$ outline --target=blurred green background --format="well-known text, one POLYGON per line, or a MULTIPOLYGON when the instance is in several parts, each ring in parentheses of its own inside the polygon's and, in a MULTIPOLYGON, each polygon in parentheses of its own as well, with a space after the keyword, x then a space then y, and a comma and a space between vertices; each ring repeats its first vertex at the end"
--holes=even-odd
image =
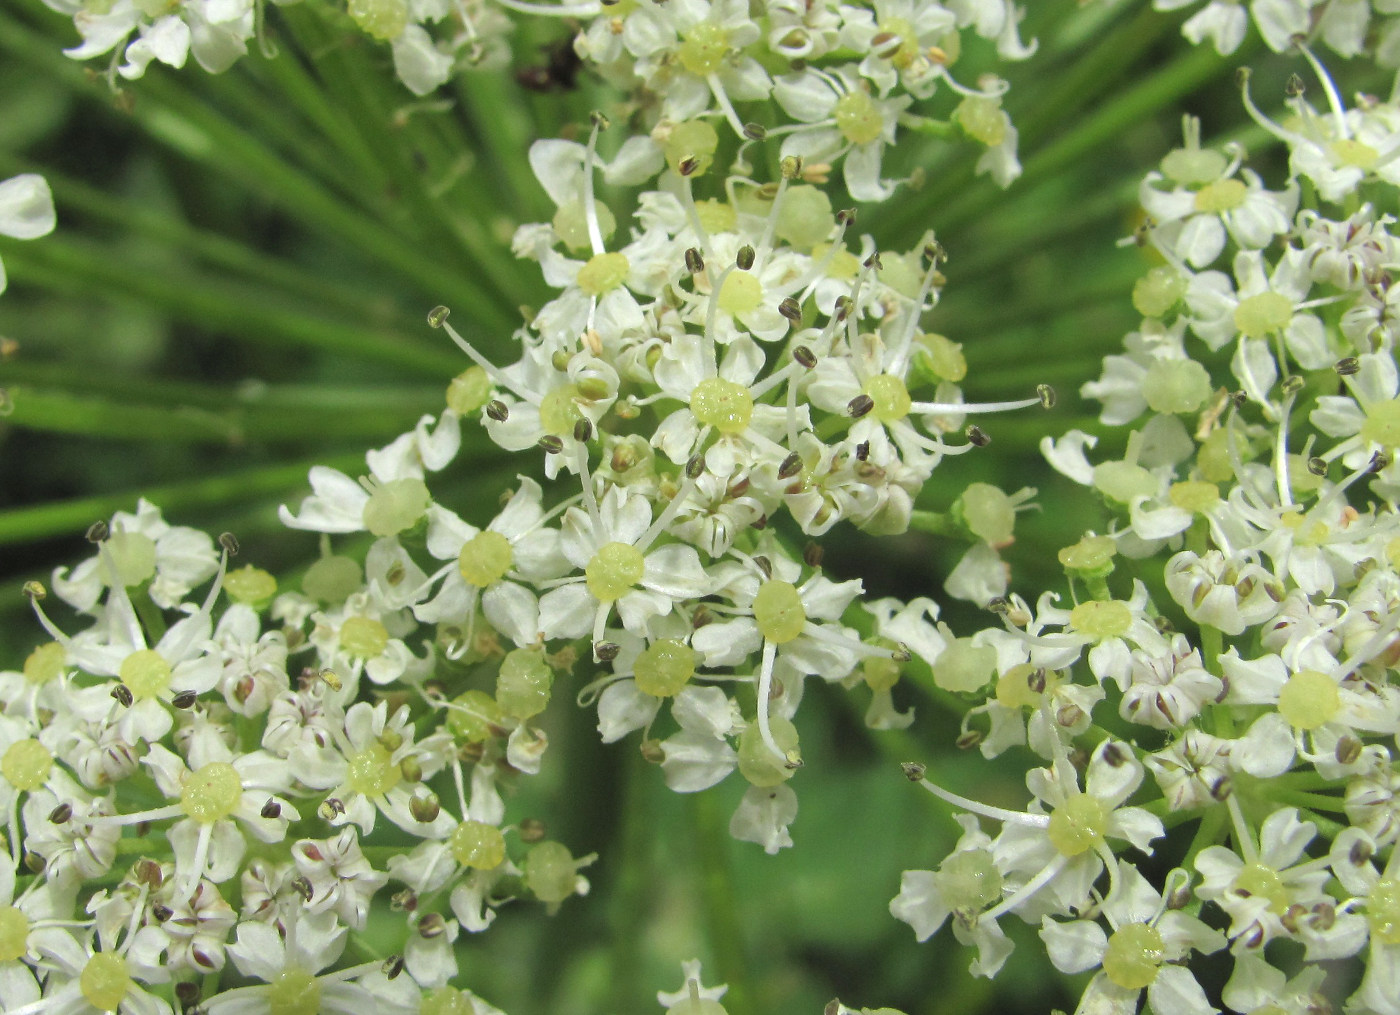
MULTIPOLYGON (((617 99, 585 71, 574 90, 540 93, 521 88, 515 72, 545 63, 569 27, 546 19, 521 21, 511 69, 466 74, 428 100, 417 100, 394 80, 388 52, 321 2, 268 9, 275 60, 255 52, 222 76, 156 66, 120 91, 60 52, 77 41, 70 21, 29 0, 0 0, 0 177, 40 170, 51 181, 60 220, 55 234, 33 243, 0 240, 11 288, 0 300, 0 334, 19 344, 0 369, 10 414, 0 424, 0 666, 17 666, 38 635, 19 586, 83 555, 82 531, 145 494, 175 523, 237 533, 246 560, 286 575, 315 557, 315 538, 279 528, 275 505, 299 501, 311 463, 361 473, 364 454, 442 407, 445 384, 468 364, 424 318, 440 302, 468 338, 499 363, 511 360, 511 331, 549 295, 534 264, 512 259, 507 243, 516 225, 553 215, 525 160, 533 138, 579 135, 591 109, 610 109, 617 99)), ((951 750, 958 717, 914 687, 896 693, 921 716, 910 734, 870 734, 851 702, 814 684, 804 710, 797 847, 774 857, 728 839, 727 820, 743 789, 730 783, 697 798, 671 795, 629 742, 600 747, 589 714, 555 706, 550 765, 510 807, 541 816, 576 855, 597 850, 592 893, 545 921, 532 906, 505 911, 489 933, 461 942, 462 983, 512 1012, 649 1012, 654 991, 678 989, 680 959, 705 958, 707 981, 731 981, 730 1014, 819 1011, 828 1000, 938 1014, 1072 1008, 1080 983, 1065 987, 1036 947, 1021 948, 995 984, 967 977, 968 954, 945 932, 924 947, 886 911, 903 869, 936 865, 958 833, 944 807, 902 778, 897 761, 934 761, 939 781, 969 796, 1021 807, 1021 758, 999 767, 951 750)), ((1022 515, 1010 559, 1018 592, 1063 588, 1053 553, 1106 519, 1038 457, 1039 438, 1094 423, 1077 390, 1136 323, 1128 295, 1147 258, 1114 242, 1132 231, 1140 175, 1179 142, 1182 111, 1201 116, 1207 140, 1245 137, 1269 183, 1282 183, 1263 135, 1247 128, 1232 75, 1247 53, 1225 60, 1182 43, 1178 18, 1152 12, 1148 3, 1030 3, 1022 38, 1040 37, 1040 52, 1024 65, 995 65, 988 47, 969 46, 957 71, 966 83, 994 65, 1013 82, 1005 105, 1020 130, 1024 177, 1006 193, 971 173, 976 152, 912 136, 903 141, 891 174, 924 168, 925 184, 884 208, 861 208, 858 226, 887 249, 906 249, 931 227, 949 254, 946 295, 927 326, 965 344, 968 399, 1022 397, 1046 381, 1060 392, 1058 408, 987 420, 992 447, 944 464, 918 506, 942 511, 970 481, 1040 488, 1039 510, 1022 515)), ((874 540, 841 527, 822 540, 833 578, 862 577, 874 594, 935 595, 962 549, 920 534, 874 540)), ((465 453, 432 489, 467 519, 484 520, 515 471, 538 472, 534 456, 511 460, 469 423, 465 453)), ((1276 105, 1289 64, 1271 57, 1256 75, 1255 94, 1276 105)), ((949 605, 955 629, 987 622, 976 610, 949 605)))

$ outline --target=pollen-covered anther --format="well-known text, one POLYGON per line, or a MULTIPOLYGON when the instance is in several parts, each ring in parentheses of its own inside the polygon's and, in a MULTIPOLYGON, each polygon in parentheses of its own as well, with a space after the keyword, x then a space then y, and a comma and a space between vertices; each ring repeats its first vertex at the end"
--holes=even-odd
POLYGON ((901 768, 906 778, 913 782, 919 782, 923 780, 926 772, 926 766, 920 763, 908 762, 910 763, 901 763, 901 768))
POLYGON ((744 124, 744 137, 751 141, 761 142, 767 139, 768 132, 766 127, 761 124, 754 122, 749 122, 744 124))
POLYGON ((435 329, 441 328, 449 316, 451 310, 447 307, 442 305, 437 305, 427 314, 427 322, 429 326, 435 329))
POLYGON ((979 427, 975 425, 969 425, 965 430, 965 435, 970 444, 978 448, 985 447, 991 443, 991 437, 987 434, 979 427))

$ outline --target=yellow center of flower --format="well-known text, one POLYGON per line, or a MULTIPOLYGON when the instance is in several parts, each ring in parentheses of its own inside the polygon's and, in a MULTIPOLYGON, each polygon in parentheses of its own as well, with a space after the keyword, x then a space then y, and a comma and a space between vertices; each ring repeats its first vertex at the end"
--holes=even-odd
POLYGON ((1264 897, 1269 903, 1269 909, 1278 916, 1286 912, 1290 902, 1289 892, 1280 875, 1273 869, 1260 863, 1253 863, 1243 867, 1232 885, 1236 891, 1248 896, 1264 897))
POLYGON ((493 869, 501 864, 505 858, 505 842, 502 834, 496 826, 473 820, 460 822, 450 837, 450 849, 457 862, 463 866, 483 870, 493 869))
POLYGON ((267 1002, 270 1015, 320 1015, 321 987, 319 980, 310 972, 298 966, 288 966, 275 976, 268 990, 267 1002))
POLYGON ((231 600, 256 607, 271 601, 277 590, 277 583, 275 577, 267 571, 250 565, 227 573, 224 583, 224 590, 231 600))
POLYGON ((591 594, 602 603, 613 602, 632 589, 644 575, 644 558, 641 552, 631 545, 619 542, 611 542, 601 547, 585 568, 586 583, 591 594))
POLYGON ((1331 143, 1331 152, 1338 165, 1357 168, 1367 172, 1374 171, 1379 161, 1379 153, 1374 147, 1353 139, 1341 139, 1331 143))
POLYGON ((400 782, 402 775, 400 768, 392 762, 390 752, 377 742, 365 749, 348 757, 348 785, 354 792, 372 797, 386 794, 400 782))
POLYGON ((171 665, 155 650, 143 649, 132 653, 124 659, 119 669, 119 678, 137 700, 160 697, 170 690, 172 673, 171 665))
POLYGON ((342 648, 352 656, 364 659, 375 658, 382 654, 388 646, 389 634, 384 625, 376 619, 357 615, 349 617, 342 623, 339 640, 342 648))
POLYGON ((125 960, 120 956, 109 952, 98 952, 91 957, 85 965, 79 979, 80 993, 93 1007, 102 1012, 112 1012, 116 1010, 133 985, 125 960))
POLYGON ((1116 600, 1090 601, 1078 605, 1071 610, 1070 626, 1074 630, 1098 640, 1121 637, 1129 631, 1132 621, 1132 613, 1127 604, 1116 600))
POLYGON ((647 694, 657 697, 670 697, 682 690, 696 670, 696 653, 684 643, 669 639, 661 639, 653 643, 639 655, 634 665, 634 678, 638 688, 647 694))
POLYGON ((1217 214, 1232 210, 1242 205, 1247 195, 1247 187, 1243 182, 1230 178, 1213 181, 1203 186, 1195 195, 1194 203, 1197 211, 1217 214))
POLYGON ((1365 909, 1367 921, 1370 926, 1372 939, 1388 945, 1400 944, 1400 880, 1389 877, 1383 877, 1376 882, 1367 898, 1365 909))
POLYGON ((53 757, 47 748, 35 739, 20 739, 11 744, 0 759, 0 773, 16 790, 27 791, 35 789, 44 783, 52 769, 53 757))
POLYGON ((231 764, 223 762, 211 762, 202 766, 187 777, 181 791, 181 807, 187 815, 202 824, 210 824, 228 817, 236 810, 242 798, 243 790, 240 776, 231 764))
POLYGON ((465 543, 459 555, 459 570, 466 582, 479 588, 484 588, 501 579, 512 566, 513 556, 511 544, 505 536, 492 530, 484 530, 465 543))
POLYGON ((1103 803, 1091 795, 1079 793, 1070 797, 1059 807, 1052 812, 1048 823, 1047 834, 1053 846, 1065 857, 1077 856, 1101 843, 1108 826, 1109 812, 1103 803))
POLYGON ((678 56, 683 67, 688 71, 699 76, 707 76, 720 70, 730 49, 728 31, 721 26, 708 22, 701 22, 693 27, 686 35, 678 50, 678 56))
POLYGON ((732 315, 745 315, 759 308, 763 298, 763 287, 758 278, 749 271, 736 269, 728 274, 721 286, 718 297, 718 305, 721 310, 732 315))
POLYGON ((1186 480, 1173 484, 1169 490, 1169 499, 1174 506, 1193 513, 1204 514, 1221 501, 1219 490, 1216 484, 1201 480, 1186 480))
POLYGON ((1293 315, 1293 302, 1281 293, 1267 291, 1242 299, 1234 311, 1233 320, 1236 327, 1247 338, 1262 338, 1282 330, 1287 326, 1293 315))
POLYGON ((25 660, 22 672, 27 682, 33 685, 43 684, 57 677, 63 670, 65 659, 65 651, 58 642, 50 642, 36 648, 25 660))
POLYGON ((1110 937, 1102 963, 1104 973, 1114 984, 1127 990, 1142 990, 1154 981, 1164 957, 1162 936, 1155 928, 1142 923, 1124 925, 1110 937))
POLYGON ((846 94, 836 102, 833 112, 838 130, 853 144, 864 144, 877 140, 883 132, 882 116, 867 92, 856 90, 846 94))
POLYGON ((906 418, 913 404, 903 380, 897 376, 886 374, 880 374, 870 378, 863 387, 863 392, 871 397, 874 404, 871 414, 882 423, 890 423, 906 418))
POLYGON ((595 254, 579 271, 577 278, 577 284, 582 291, 592 296, 600 296, 622 285, 625 281, 630 270, 630 265, 626 256, 619 252, 595 254))
POLYGON ((769 580, 762 585, 754 599, 752 606, 754 619, 759 631, 766 640, 778 644, 783 644, 792 641, 802 633, 806 622, 805 610, 799 594, 792 584, 779 580, 769 580))
POLYGON ((14 961, 22 957, 27 952, 27 940, 30 928, 29 920, 22 911, 13 906, 0 906, 0 962, 14 961))
POLYGON ((1392 399, 1365 407, 1365 418, 1360 429, 1360 436, 1366 441, 1376 443, 1388 448, 1400 448, 1400 399, 1392 399))
POLYGON ((733 435, 743 432, 748 426, 752 417, 753 400, 746 387, 731 381, 716 377, 701 382, 693 389, 690 401, 691 411, 701 424, 713 427, 721 433, 733 435))
POLYGON ((1280 690, 1278 704, 1278 711, 1294 728, 1307 731, 1316 729, 1332 720, 1341 709, 1341 701, 1338 685, 1329 675, 1313 670, 1304 670, 1292 675, 1280 690))

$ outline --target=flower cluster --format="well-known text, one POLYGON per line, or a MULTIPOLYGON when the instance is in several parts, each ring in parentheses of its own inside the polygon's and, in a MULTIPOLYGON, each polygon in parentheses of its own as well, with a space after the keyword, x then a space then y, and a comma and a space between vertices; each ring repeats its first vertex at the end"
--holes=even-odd
MULTIPOLYGON (((1099 496, 1111 521, 1059 553, 1076 601, 1068 610, 1048 591, 1033 608, 1017 595, 1000 603, 1001 626, 969 639, 986 657, 974 681, 940 684, 981 698, 964 719, 965 740, 991 757, 1023 743, 1049 763, 1026 777, 1034 799, 1024 813, 989 807, 927 780, 917 766, 909 775, 964 813, 962 838, 936 871, 909 871, 890 909, 923 939, 950 921, 957 939, 978 947, 973 972, 992 976, 1011 950, 999 921, 1010 914, 1037 925, 1052 962, 1065 973, 1093 972, 1079 1011, 1132 1010, 1143 990, 1153 1011, 1217 1011, 1191 972, 1193 956, 1228 949, 1235 966, 1220 1001, 1233 1011, 1326 1005, 1323 960, 1369 956, 1348 1011, 1396 1014, 1395 868, 1400 827, 1394 771, 1400 700, 1393 678, 1400 638, 1400 516, 1396 512, 1400 398, 1390 293, 1398 251, 1386 208, 1395 208, 1396 104, 1362 96, 1347 109, 1326 69, 1303 40, 1312 31, 1343 55, 1353 55, 1334 13, 1356 14, 1364 31, 1369 4, 1326 5, 1321 23, 1306 20, 1308 3, 1258 3, 1251 8, 1269 44, 1306 60, 1326 105, 1314 108, 1296 80, 1285 99, 1286 119, 1269 118, 1254 105, 1243 74, 1246 110, 1288 150, 1289 178, 1275 191, 1246 167, 1240 146, 1203 147, 1197 120, 1185 120, 1184 142, 1141 182, 1144 224, 1133 239, 1157 258, 1131 294, 1142 321, 1081 394, 1102 404, 1100 423, 1129 431, 1123 457, 1092 458, 1099 439, 1078 430, 1041 444, 1052 466, 1099 496), (1150 854, 1168 826, 1199 822, 1183 864, 1153 883, 1119 853, 1150 854), (1288 981, 1283 940, 1302 950, 1306 970, 1288 981), (1124 804, 1155 782, 1155 797, 1147 807, 1124 804), (993 837, 969 813, 1001 823, 993 837), (1281 39, 1270 31, 1301 16, 1281 39)), ((1213 3, 1187 24, 1187 35, 1213 34, 1224 52, 1239 41, 1224 31, 1245 9, 1213 3)))

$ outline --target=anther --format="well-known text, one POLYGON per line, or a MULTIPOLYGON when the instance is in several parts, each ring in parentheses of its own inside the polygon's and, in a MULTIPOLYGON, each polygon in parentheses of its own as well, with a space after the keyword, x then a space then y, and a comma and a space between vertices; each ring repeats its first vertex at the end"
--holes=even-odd
POLYGON ((429 913, 422 918, 417 928, 420 936, 426 939, 432 939, 442 936, 447 931, 446 922, 440 913, 429 913))
POLYGON ((1285 396, 1295 395, 1302 390, 1305 384, 1305 379, 1300 375, 1293 374, 1285 377, 1281 383, 1281 390, 1285 396))
POLYGON ((90 525, 85 534, 85 539, 91 543, 99 543, 105 541, 109 535, 109 528, 106 522, 100 520, 90 525))
POLYGON ((913 782, 919 782, 924 778, 926 770, 926 766, 922 764, 910 762, 901 764, 901 768, 906 778, 913 782))
POLYGON ((780 160, 780 171, 784 179, 791 180, 797 178, 801 175, 803 167, 803 162, 801 158, 797 156, 786 156, 780 160))
POLYGON ((271 820, 280 817, 281 813, 281 805, 275 798, 269 798, 260 810, 260 814, 262 818, 271 820))
POLYGON ((151 858, 142 858, 133 865, 131 872, 137 882, 155 889, 159 888, 163 883, 164 877, 160 864, 151 858))
POLYGON ((852 225, 856 222, 857 216, 857 212, 855 208, 849 208, 837 212, 835 217, 838 224, 844 227, 852 225))
POLYGON ((1131 755, 1119 743, 1111 742, 1103 746, 1102 755, 1104 762, 1112 768, 1120 767, 1130 759, 1131 755))
POLYGON ((959 750, 968 750, 980 744, 983 739, 983 734, 977 730, 967 730, 959 735, 955 740, 955 747, 959 750))
POLYGON ((46 862, 43 856, 33 852, 26 852, 24 859, 24 863, 28 870, 35 874, 42 874, 46 867, 46 862))
POLYGON ((863 441, 857 444, 854 453, 856 459, 861 462, 867 462, 870 452, 870 441, 863 441))
POLYGON ((686 249, 684 256, 685 263, 687 271, 693 275, 697 275, 703 272, 705 267, 703 257, 701 251, 694 247, 686 249))
POLYGON ((1361 756, 1363 745, 1359 739, 1351 735, 1343 735, 1338 740, 1335 746, 1335 756, 1338 763, 1345 766, 1353 765, 1361 756))
POLYGON ((698 156, 692 155, 687 155, 679 161, 677 167, 679 174, 683 177, 688 177, 694 175, 701 167, 701 160, 698 156))
POLYGON ((573 430, 573 436, 574 440, 582 444, 589 442, 592 439, 594 430, 591 420, 584 418, 580 418, 575 424, 573 430))
POLYGON ((595 643, 593 649, 595 658, 599 661, 606 662, 610 662, 616 659, 620 653, 621 647, 618 643, 607 641, 600 641, 595 643))
POLYGON ((837 297, 834 303, 834 316, 838 322, 844 322, 854 308, 854 302, 850 297, 842 295, 837 297))
POLYGON ((1346 357, 1336 362, 1334 369, 1339 376, 1352 376, 1359 372, 1360 366, 1358 357, 1346 357))
POLYGON ((891 652, 890 657, 892 661, 901 664, 911 661, 912 657, 912 652, 905 643, 899 642, 891 652))
POLYGON ((991 443, 991 438, 979 427, 975 425, 969 425, 965 431, 965 435, 970 444, 979 448, 984 447, 991 443))
POLYGON ((509 410, 507 405, 502 401, 493 399, 486 406, 485 411, 487 416, 494 421, 499 422, 503 422, 507 420, 509 416, 509 410))
POLYGON ((522 842, 529 844, 543 840, 546 835, 546 826, 542 820, 535 818, 523 818, 518 827, 522 842))
POLYGON ((1379 473, 1389 466, 1392 460, 1391 455, 1383 451, 1377 451, 1373 455, 1367 467, 1370 472, 1375 473, 1379 473))
POLYGON ((790 296, 783 299, 778 306, 778 311, 780 315, 789 320, 795 322, 801 321, 802 315, 801 305, 796 298, 790 296))
POLYGON ((1284 89, 1286 95, 1290 98, 1301 98, 1306 92, 1306 85, 1302 77, 1295 72, 1289 76, 1284 89))
POLYGON ((304 876, 299 875, 291 880, 291 887, 307 902, 311 901, 314 895, 314 889, 312 884, 309 879, 304 876))
POLYGON ((589 113, 589 118, 592 124, 597 127, 600 131, 607 130, 610 126, 610 119, 601 111, 594 110, 589 113))
POLYGON ((816 366, 817 362, 817 358, 814 352, 810 348, 800 345, 793 348, 792 353, 793 360, 805 369, 810 370, 816 366))
POLYGON ((72 808, 69 803, 65 802, 55 807, 49 814, 49 821, 55 824, 63 824, 70 820, 72 813, 72 808))
POLYGON ((1348 855, 1348 861, 1354 866, 1360 866, 1370 861, 1374 851, 1370 844, 1358 838, 1353 844, 1348 855))
POLYGON ((316 677, 318 678, 334 691, 340 691, 343 685, 337 674, 330 667, 317 672, 316 677))
POLYGON ((111 696, 120 704, 124 707, 130 707, 134 701, 134 697, 131 691, 125 684, 118 682, 112 689, 111 696))
POLYGON ((771 580, 773 572, 773 566, 771 561, 767 556, 761 555, 755 555, 752 559, 755 564, 763 574, 765 580, 771 580))
POLYGON ((1039 667, 1028 674, 1026 680, 1028 689, 1034 693, 1038 694, 1043 693, 1047 685, 1047 670, 1043 667, 1039 667))
POLYGON ((744 136, 749 140, 759 142, 765 141, 768 133, 766 126, 753 122, 744 124, 743 130, 744 136))
POLYGON ((186 1010, 198 1003, 201 997, 201 987, 196 981, 182 981, 175 984, 174 991, 177 999, 186 1010))
POLYGON ((879 250, 875 250, 870 255, 863 263, 863 267, 872 268, 878 271, 883 270, 883 266, 879 250))
POLYGON ((405 967, 405 961, 404 956, 395 954, 391 956, 384 961, 381 970, 387 979, 392 980, 401 975, 405 967))
POLYGON ((237 539, 231 532, 222 532, 218 538, 218 542, 221 548, 231 557, 237 556, 241 550, 237 539))
POLYGON ((1307 466, 1309 472, 1313 475, 1319 477, 1326 477, 1328 470, 1328 464, 1326 460, 1318 456, 1313 456, 1308 459, 1307 466))
POLYGON ((346 813, 345 805, 339 798, 331 797, 327 797, 318 807, 318 813, 324 820, 332 821, 346 813))
POLYGON ((695 480, 705 473, 705 462, 703 454, 696 454, 687 460, 685 467, 685 474, 690 480, 695 480))
POLYGON ((847 414, 856 420, 870 413, 876 404, 870 395, 863 393, 851 399, 847 406, 847 414))
POLYGON ((804 548, 803 555, 804 564, 810 568, 816 570, 822 567, 824 552, 822 547, 814 542, 808 542, 804 548))
POLYGON ((1038 384, 1036 390, 1037 395, 1043 408, 1048 410, 1054 407, 1057 401, 1057 396, 1054 388, 1048 384, 1038 384))
POLYGON ((429 326, 435 329, 441 328, 448 318, 450 313, 449 307, 441 305, 437 305, 427 314, 427 322, 429 326))
POLYGON ((556 435, 543 435, 538 441, 538 446, 548 454, 558 454, 562 452, 564 444, 561 438, 556 435))
POLYGON ((411 912, 415 910, 418 904, 418 898, 415 892, 406 888, 392 895, 390 899, 390 910, 398 912, 411 912))
POLYGON ((780 464, 777 473, 779 479, 788 479, 800 473, 803 463, 800 455, 796 452, 790 452, 780 464))
POLYGON ((415 821, 426 824, 436 821, 442 811, 438 796, 430 791, 424 791, 410 798, 409 807, 411 815, 415 821))
POLYGON ((747 244, 740 248, 736 256, 736 264, 739 269, 746 271, 750 270, 753 266, 756 256, 756 252, 752 246, 747 244))
POLYGON ((43 601, 47 595, 46 587, 40 582, 35 580, 25 581, 22 587, 22 593, 28 598, 33 601, 43 601))
POLYGON ((193 690, 185 690, 174 696, 172 700, 172 704, 175 708, 183 710, 188 709, 193 707, 197 701, 198 697, 198 693, 193 690))
POLYGON ((154 903, 151 908, 151 913, 157 922, 163 923, 169 920, 173 915, 173 909, 167 905, 160 903, 154 903))

